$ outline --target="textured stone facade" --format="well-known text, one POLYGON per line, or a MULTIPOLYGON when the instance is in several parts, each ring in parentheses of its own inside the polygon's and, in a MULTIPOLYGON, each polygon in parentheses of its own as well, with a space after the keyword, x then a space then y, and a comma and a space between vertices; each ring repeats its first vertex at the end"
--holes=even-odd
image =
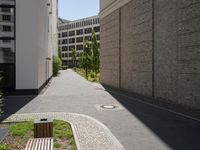
POLYGON ((132 0, 122 7, 117 9, 113 12, 100 20, 101 30, 101 82, 105 84, 109 85, 147 96, 153 97, 178 104, 199 109, 200 109, 200 0, 181 0, 177 1, 165 0, 132 0))
POLYGON ((121 88, 133 91, 134 92, 145 95, 150 96, 152 95, 152 4, 151 0, 144 2, 144 0, 140 0, 136 1, 132 1, 123 7, 121 9, 121 88))
POLYGON ((119 87, 119 10, 117 10, 111 14, 100 21, 100 23, 102 26, 100 37, 101 37, 100 43, 101 47, 102 50, 100 55, 101 63, 100 67, 101 73, 101 82, 108 84, 115 87, 119 87))

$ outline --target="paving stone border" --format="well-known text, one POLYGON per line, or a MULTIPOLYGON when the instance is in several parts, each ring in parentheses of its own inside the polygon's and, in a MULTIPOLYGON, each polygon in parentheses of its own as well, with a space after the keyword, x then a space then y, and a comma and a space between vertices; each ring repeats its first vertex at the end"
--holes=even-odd
POLYGON ((85 115, 72 113, 56 112, 51 112, 47 113, 36 113, 18 114, 14 114, 9 117, 5 120, 2 122, 12 122, 29 121, 40 118, 44 118, 49 117, 53 119, 56 119, 65 121, 70 123, 71 124, 74 136, 77 146, 78 150, 125 150, 124 148, 106 126, 97 120, 91 117, 85 115))

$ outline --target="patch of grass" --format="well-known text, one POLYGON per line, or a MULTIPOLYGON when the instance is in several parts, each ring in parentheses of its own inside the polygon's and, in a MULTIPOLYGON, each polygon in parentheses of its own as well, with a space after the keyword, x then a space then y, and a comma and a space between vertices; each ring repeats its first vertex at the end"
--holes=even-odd
POLYGON ((24 137, 27 133, 33 131, 33 122, 23 122, 21 123, 17 123, 8 127, 11 135, 14 136, 24 137))
POLYGON ((55 120, 53 125, 54 129, 54 147, 57 148, 59 148, 55 146, 59 146, 59 144, 60 144, 60 147, 61 145, 61 143, 60 143, 59 142, 59 139, 66 139, 70 141, 70 146, 71 144, 72 148, 75 148, 72 150, 77 150, 75 140, 73 136, 73 131, 72 133, 71 125, 68 123, 63 121, 57 120, 55 120))
MULTIPOLYGON (((87 80, 91 82, 99 82, 100 74, 101 73, 97 73, 97 75, 95 72, 91 71, 88 73, 88 79, 87 80)), ((85 70, 80 68, 76 68, 76 70, 73 70, 83 77, 86 78, 85 70)))
POLYGON ((61 146, 61 144, 56 142, 54 142, 54 146, 53 144, 54 148, 60 148, 61 146))
MULTIPOLYGON (((14 150, 12 149, 19 150, 24 149, 28 140, 28 139, 33 138, 33 133, 34 123, 32 122, 20 122, 22 123, 18 123, 3 125, 3 127, 5 127, 9 129, 9 136, 5 138, 1 144, 0 142, 0 150, 14 150)), ((56 120, 53 122, 54 140, 54 148, 57 150, 61 150, 69 144, 72 150, 77 150, 75 141, 73 135, 72 128, 71 130, 71 125, 64 121, 56 120)))
POLYGON ((0 150, 11 150, 10 146, 7 144, 0 144, 0 150))

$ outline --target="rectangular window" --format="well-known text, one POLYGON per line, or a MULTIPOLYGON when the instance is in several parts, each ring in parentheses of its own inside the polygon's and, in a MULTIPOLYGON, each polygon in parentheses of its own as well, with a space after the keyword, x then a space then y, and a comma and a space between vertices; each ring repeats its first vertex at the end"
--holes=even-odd
POLYGON ((69 51, 72 51, 72 49, 75 49, 75 46, 69 46, 69 51))
POLYGON ((75 31, 69 31, 69 36, 74 36, 75 35, 75 31))
POLYGON ((62 44, 68 44, 68 40, 67 39, 63 39, 65 40, 62 40, 62 44))
POLYGON ((0 9, 2 10, 0 11, 5 12, 11 12, 11 8, 4 7, 0 9))
POLYGON ((2 20, 5 21, 11 21, 11 16, 9 15, 2 15, 2 20))
POLYGON ((69 43, 75 43, 75 38, 71 38, 70 40, 69 38, 69 43))
POLYGON ((83 42, 83 37, 78 37, 77 39, 76 37, 76 42, 79 43, 83 42))
POLYGON ((68 49, 68 47, 67 46, 63 46, 62 49, 62 51, 67 51, 68 49))
POLYGON ((76 31, 76 35, 82 35, 83 33, 83 29, 78 30, 76 31))
POLYGON ((64 52, 63 54, 62 52, 62 58, 66 57, 65 56, 64 52))
POLYGON ((67 37, 68 35, 68 33, 67 32, 63 32, 62 35, 62 37, 67 37))
POLYGON ((1 31, 7 32, 11 32, 11 26, 3 25, 3 30, 1 31))
POLYGON ((85 39, 85 41, 91 41, 91 36, 86 36, 85 39))
POLYGON ((94 27, 94 31, 96 32, 100 32, 100 27, 98 26, 96 27, 94 27))
POLYGON ((77 45, 76 48, 76 50, 83 50, 83 45, 77 45))
POLYGON ((11 40, 5 40, 7 39, 1 41, 4 43, 11 43, 11 40))
POLYGON ((95 35, 97 36, 97 40, 100 40, 100 35, 95 35))
POLYGON ((92 33, 92 28, 86 28, 85 30, 85 34, 89 34, 92 33))

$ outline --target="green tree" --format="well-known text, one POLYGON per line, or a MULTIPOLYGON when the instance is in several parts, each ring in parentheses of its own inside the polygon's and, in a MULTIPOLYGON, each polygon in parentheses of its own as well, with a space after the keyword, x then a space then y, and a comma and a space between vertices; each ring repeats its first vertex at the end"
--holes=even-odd
POLYGON ((97 37, 94 31, 93 30, 91 37, 91 44, 92 58, 92 70, 97 74, 99 72, 100 64, 100 56, 99 45, 97 41, 97 37))
POLYGON ((88 80, 88 74, 90 70, 92 67, 91 68, 92 64, 92 54, 89 42, 86 41, 84 45, 84 50, 82 54, 80 55, 79 62, 79 67, 84 69, 85 71, 86 77, 88 80))
POLYGON ((72 50, 72 58, 73 64, 76 70, 76 60, 77 56, 76 49, 74 47, 72 50))
POLYGON ((58 50, 58 56, 61 60, 62 58, 61 47, 59 47, 58 50))
POLYGON ((62 63, 62 62, 58 56, 53 56, 53 74, 54 76, 58 75, 58 73, 62 66, 61 67, 62 63))

